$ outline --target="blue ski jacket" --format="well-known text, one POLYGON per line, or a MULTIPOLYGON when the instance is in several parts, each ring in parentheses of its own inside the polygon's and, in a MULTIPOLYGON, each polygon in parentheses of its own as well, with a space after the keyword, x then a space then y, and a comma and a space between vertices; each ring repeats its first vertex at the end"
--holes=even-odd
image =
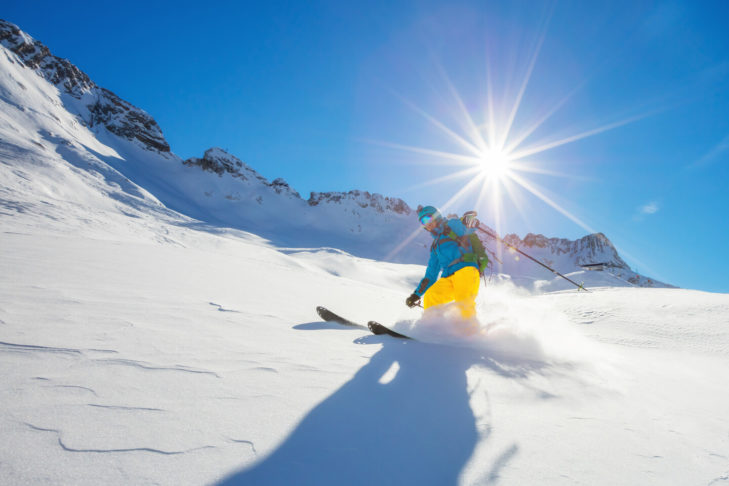
POLYGON ((452 236, 460 237, 470 234, 473 230, 466 227, 460 219, 454 218, 447 220, 443 220, 435 230, 431 233, 434 239, 430 252, 430 256, 425 276, 420 282, 414 293, 421 297, 436 281, 439 277, 446 278, 452 275, 457 271, 468 266, 478 268, 477 263, 460 261, 463 255, 474 252, 467 237, 460 242, 452 236))

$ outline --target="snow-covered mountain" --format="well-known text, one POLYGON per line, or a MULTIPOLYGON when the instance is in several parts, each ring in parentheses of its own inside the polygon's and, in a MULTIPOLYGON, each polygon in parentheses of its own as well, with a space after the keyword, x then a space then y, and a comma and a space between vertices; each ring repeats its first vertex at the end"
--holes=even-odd
MULTIPOLYGON (((49 192, 63 194, 81 205, 91 203, 78 199, 93 186, 97 197, 114 202, 122 213, 130 214, 142 207, 156 211, 172 210, 205 223, 250 231, 283 247, 332 247, 358 256, 396 262, 425 263, 431 238, 418 225, 413 211, 404 201, 364 191, 313 193, 306 200, 281 177, 270 182, 251 167, 220 148, 209 148, 202 157, 183 160, 173 153, 153 117, 96 84, 70 61, 54 56, 47 47, 7 21, 0 21, 2 124, 0 130, 6 184, 2 191, 14 193, 7 200, 20 200, 42 214, 49 208, 37 205, 39 198, 49 192), (69 186, 88 186, 69 194, 69 186)), ((505 240, 565 274, 573 274, 589 286, 604 285, 665 286, 633 272, 602 233, 572 241, 529 234, 523 240, 509 234, 505 240), (584 264, 603 264, 598 272, 585 271, 584 264)), ((487 236, 481 237, 498 258, 492 267, 498 278, 509 278, 520 285, 541 290, 567 288, 570 284, 554 279, 554 275, 530 262, 521 261, 487 236)))
MULTIPOLYGON (((506 235, 503 240, 516 247, 545 264, 563 273, 569 273, 594 286, 604 285, 609 286, 669 287, 671 286, 633 272, 620 256, 610 240, 602 233, 591 234, 577 240, 571 240, 556 238, 547 238, 542 235, 536 235, 529 233, 522 239, 513 234, 506 235)), ((519 254, 510 254, 508 248, 498 257, 505 263, 497 266, 500 271, 509 276, 514 282, 529 286, 529 277, 534 274, 533 263, 517 258, 519 254)), ((554 289, 555 285, 566 289, 564 280, 559 279, 554 281, 535 280, 532 284, 536 289, 545 291, 554 289)), ((494 247, 498 248, 497 244, 493 243, 494 247)))

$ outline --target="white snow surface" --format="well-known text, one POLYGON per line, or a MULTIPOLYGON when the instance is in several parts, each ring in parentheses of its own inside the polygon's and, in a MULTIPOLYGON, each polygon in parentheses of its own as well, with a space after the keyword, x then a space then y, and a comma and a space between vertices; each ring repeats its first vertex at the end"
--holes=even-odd
POLYGON ((174 154, 153 152, 99 128, 90 129, 68 108, 72 101, 0 45, 0 376, 0 484, 37 484, 414 485, 617 485, 729 485, 729 295, 679 289, 627 287, 602 272, 589 272, 593 292, 576 292, 539 274, 495 275, 481 291, 478 302, 479 334, 465 337, 446 308, 425 319, 402 303, 424 273, 424 266, 367 259, 367 249, 407 216, 364 209, 357 194, 290 214, 310 218, 288 231, 275 225, 275 214, 306 203, 281 185, 259 184, 239 197, 270 198, 275 204, 240 205, 251 228, 261 226, 260 235, 225 227, 225 217, 216 222, 215 203, 229 210, 231 199, 189 200, 194 191, 237 191, 243 181, 184 165, 174 154), (313 309, 321 304, 359 323, 375 319, 419 340, 405 341, 321 321, 313 309), (382 232, 358 238, 356 223, 346 237, 326 227, 341 222, 340 213, 355 211, 363 223, 377 224, 382 232), (308 224, 315 226, 310 236, 301 232, 308 224))
POLYGON ((729 296, 677 289, 603 288, 590 293, 564 292, 534 295, 501 283, 482 289, 478 310, 485 336, 458 338, 448 320, 420 322, 401 302, 424 268, 356 258, 334 250, 283 251, 252 235, 234 231, 188 227, 159 220, 156 214, 78 221, 71 211, 54 223, 27 215, 2 216, 0 271, 0 368, 4 385, 0 391, 0 476, 3 484, 104 484, 591 484, 723 484, 729 471, 729 296), (318 303, 357 321, 378 320, 423 340, 411 343, 322 322, 313 309, 318 303))

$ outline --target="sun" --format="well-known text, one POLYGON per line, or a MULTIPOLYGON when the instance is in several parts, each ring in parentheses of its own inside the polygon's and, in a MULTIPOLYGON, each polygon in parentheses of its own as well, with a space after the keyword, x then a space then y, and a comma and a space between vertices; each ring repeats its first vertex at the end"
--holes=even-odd
POLYGON ((481 171, 486 178, 490 178, 501 179, 509 175, 512 164, 512 161, 508 152, 496 149, 486 149, 479 154, 478 160, 481 171))

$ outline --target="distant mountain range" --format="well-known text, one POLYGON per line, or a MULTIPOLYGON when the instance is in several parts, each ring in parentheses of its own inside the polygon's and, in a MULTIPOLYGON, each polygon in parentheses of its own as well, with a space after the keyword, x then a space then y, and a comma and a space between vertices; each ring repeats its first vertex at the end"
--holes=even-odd
MULTIPOLYGON (((54 56, 49 49, 13 24, 0 19, 0 119, 0 208, 2 217, 19 217, 25 214, 52 220, 53 211, 75 211, 80 219, 101 212, 129 217, 140 211, 174 219, 177 213, 204 223, 241 229, 268 239, 282 247, 337 248, 357 256, 403 263, 425 263, 431 239, 419 226, 412 208, 400 199, 362 191, 312 193, 306 200, 282 178, 269 181, 236 157, 219 148, 209 148, 201 158, 182 159, 172 152, 157 122, 149 114, 94 83, 85 73, 67 60, 54 56)), ((511 233, 503 239, 564 274, 574 273, 588 285, 631 285, 655 287, 668 286, 631 271, 606 236, 599 232, 574 241, 529 234, 522 239, 511 233), (592 265, 602 271, 586 270, 585 265, 592 265)), ((502 263, 494 263, 495 278, 512 280, 518 284, 539 290, 563 289, 565 284, 532 262, 525 262, 486 236, 484 242, 502 263)))

